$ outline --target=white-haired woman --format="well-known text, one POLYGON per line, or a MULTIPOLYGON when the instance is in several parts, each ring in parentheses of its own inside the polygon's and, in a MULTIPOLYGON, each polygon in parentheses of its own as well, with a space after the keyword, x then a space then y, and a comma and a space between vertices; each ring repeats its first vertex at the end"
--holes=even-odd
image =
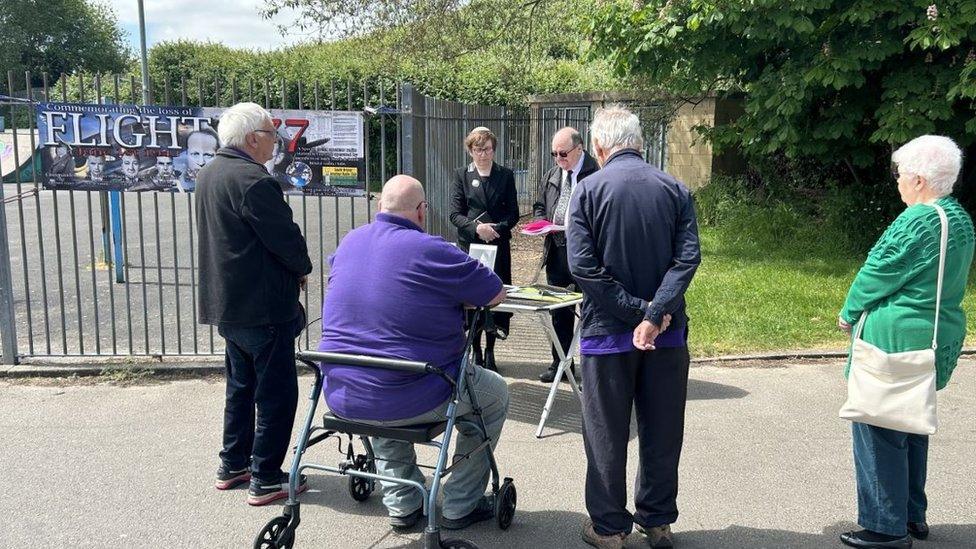
MULTIPOLYGON (((892 154, 893 172, 901 198, 907 207, 879 238, 855 278, 838 319, 839 327, 848 332, 864 313, 869 313, 862 328, 861 339, 889 353, 931 348, 935 324, 937 278, 940 258, 941 221, 934 204, 942 207, 948 219, 948 240, 938 321, 936 359, 937 389, 945 388, 959 357, 966 332, 966 319, 961 305, 974 252, 974 231, 971 218, 951 194, 961 166, 962 153, 950 138, 927 135, 910 141, 892 154)), ((911 547, 913 537, 923 540, 928 534, 925 490, 928 436, 897 431, 856 422, 852 424, 858 500, 858 523, 864 530, 842 534, 841 541, 847 545, 861 548, 911 547)))

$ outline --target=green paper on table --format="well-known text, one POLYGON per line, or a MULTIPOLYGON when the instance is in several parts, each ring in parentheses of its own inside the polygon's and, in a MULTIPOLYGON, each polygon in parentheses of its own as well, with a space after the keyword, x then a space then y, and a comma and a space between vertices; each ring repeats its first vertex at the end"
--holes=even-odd
POLYGON ((507 286, 507 298, 512 299, 553 303, 560 303, 582 298, 582 294, 577 292, 573 292, 564 288, 539 284, 525 286, 507 286))

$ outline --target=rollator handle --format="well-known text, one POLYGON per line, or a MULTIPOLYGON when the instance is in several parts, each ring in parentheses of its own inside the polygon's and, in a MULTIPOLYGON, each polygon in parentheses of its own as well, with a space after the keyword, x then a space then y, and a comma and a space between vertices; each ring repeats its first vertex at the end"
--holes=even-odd
POLYGON ((316 351, 298 351, 295 356, 300 360, 325 362, 333 364, 337 364, 368 367, 421 374, 429 373, 443 375, 443 371, 429 363, 399 359, 391 359, 372 356, 316 351))

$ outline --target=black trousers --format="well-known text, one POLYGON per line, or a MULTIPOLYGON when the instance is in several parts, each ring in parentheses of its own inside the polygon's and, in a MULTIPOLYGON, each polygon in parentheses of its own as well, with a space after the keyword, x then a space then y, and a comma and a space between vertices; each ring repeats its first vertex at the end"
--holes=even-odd
POLYGON ((689 362, 689 351, 684 347, 596 356, 582 356, 583 399, 583 433, 587 464, 585 487, 585 503, 597 533, 604 535, 631 531, 634 523, 648 528, 673 523, 677 517, 678 466, 682 445, 689 362), (631 409, 635 407, 640 460, 635 485, 635 515, 627 511, 627 489, 626 468, 631 409))
POLYGON ((219 334, 226 340, 225 361, 226 395, 225 400, 223 443, 220 459, 229 470, 238 470, 250 465, 254 479, 266 482, 277 482, 289 445, 296 411, 298 396, 295 357, 295 338, 304 326, 304 314, 286 323, 250 327, 218 326, 219 334))
MULTIPOLYGON (((561 287, 567 287, 575 283, 569 270, 566 245, 559 246, 549 240, 545 266, 548 284, 561 287)), ((573 339, 575 320, 575 307, 566 307, 551 312, 553 326, 560 344, 566 353, 573 339)), ((554 366, 559 358, 556 349, 552 347, 551 352, 554 366)), ((551 239, 551 235, 546 237, 551 239)))

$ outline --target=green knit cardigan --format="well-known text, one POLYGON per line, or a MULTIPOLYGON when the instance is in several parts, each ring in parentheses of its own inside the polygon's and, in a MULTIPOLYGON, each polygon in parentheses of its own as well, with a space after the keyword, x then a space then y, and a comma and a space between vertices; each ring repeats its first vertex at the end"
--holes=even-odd
MULTIPOLYGON (((886 230, 870 251, 866 261, 857 274, 839 316, 853 326, 864 312, 868 313, 861 338, 887 352, 898 352, 930 348, 933 334, 941 226, 938 212, 931 205, 917 204, 905 209, 886 230)), ((943 197, 936 202, 944 209, 948 219, 948 241, 939 321, 936 354, 937 388, 942 390, 946 386, 957 363, 966 334, 966 317, 961 305, 974 252, 974 230, 971 218, 954 197, 943 197)), ((849 358, 845 376, 849 374, 850 362, 849 358)))

